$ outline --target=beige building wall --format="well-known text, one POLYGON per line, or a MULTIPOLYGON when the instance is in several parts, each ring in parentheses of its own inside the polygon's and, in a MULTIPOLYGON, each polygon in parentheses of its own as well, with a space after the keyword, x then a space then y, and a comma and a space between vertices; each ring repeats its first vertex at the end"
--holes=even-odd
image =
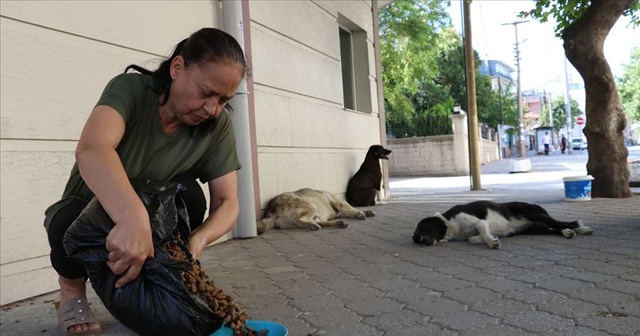
MULTIPOLYGON (((74 161, 73 153, 83 125, 107 82, 132 62, 154 70, 160 58, 169 54, 177 42, 203 26, 222 27, 220 1, 2 1, 0 8, 1 95, 0 104, 0 193, 0 305, 58 289, 57 275, 50 266, 48 245, 43 223, 45 208, 59 199, 74 161)), ((250 28, 253 58, 254 93, 258 164, 260 207, 276 194, 304 187, 318 188, 340 195, 345 193, 347 180, 359 167, 369 146, 381 142, 374 50, 371 1, 250 1, 250 28), (338 25, 358 33, 360 43, 354 46, 354 57, 366 60, 366 75, 356 83, 360 109, 347 110, 343 104, 338 25)))
POLYGON ((59 199, 74 160, 73 152, 84 123, 107 82, 132 62, 155 69, 159 57, 168 54, 177 42, 203 26, 216 26, 215 3, 202 1, 183 2, 161 1, 148 2, 142 1, 2 1, 0 8, 1 95, 0 104, 0 162, 1 166, 0 211, 0 305, 57 289, 57 275, 50 266, 48 243, 43 225, 44 211, 48 206, 59 199))
POLYGON ((348 179, 357 171, 370 145, 379 144, 381 140, 377 102, 371 1, 251 1, 250 5, 254 82, 256 130, 261 204, 263 208, 272 197, 280 193, 306 187, 321 189, 339 195, 344 195, 348 179), (368 64, 366 82, 358 83, 358 87, 366 87, 370 93, 367 98, 369 111, 345 110, 343 100, 339 29, 341 25, 349 30, 360 31, 367 36, 363 45, 354 48, 354 53, 364 54, 368 64))

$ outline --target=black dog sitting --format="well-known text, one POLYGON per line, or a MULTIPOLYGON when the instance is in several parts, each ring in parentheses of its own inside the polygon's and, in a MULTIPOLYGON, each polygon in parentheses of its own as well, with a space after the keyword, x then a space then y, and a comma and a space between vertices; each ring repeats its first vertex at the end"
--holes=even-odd
POLYGON ((380 189, 382 174, 379 160, 384 159, 388 160, 388 155, 393 151, 386 149, 380 145, 371 145, 363 162, 359 169, 349 181, 347 186, 346 197, 347 202, 353 206, 374 206, 377 193, 380 189))

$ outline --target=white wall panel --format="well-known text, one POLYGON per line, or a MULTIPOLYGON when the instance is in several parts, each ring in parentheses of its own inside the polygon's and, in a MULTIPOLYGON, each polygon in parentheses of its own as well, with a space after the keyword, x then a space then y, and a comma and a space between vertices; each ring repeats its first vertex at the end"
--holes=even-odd
POLYGON ((218 5, 218 1, 143 1, 3 1, 0 10, 2 16, 38 25, 64 33, 69 33, 104 42, 161 55, 168 54, 177 42, 187 37, 191 33, 205 26, 218 26, 215 20, 215 11, 218 5))
POLYGON ((304 46, 259 27, 252 28, 253 70, 255 83, 328 101, 342 104, 341 70, 339 61, 328 57, 304 46))
POLYGON ((1 66, 2 99, 0 103, 1 118, 0 129, 3 138, 44 139, 77 139, 87 118, 107 83, 111 78, 122 72, 126 66, 132 63, 142 64, 147 61, 157 59, 156 56, 116 47, 68 34, 63 34, 39 27, 1 18, 2 29, 0 37, 2 44, 0 51, 1 66))
POLYGON ((3 141, 3 150, 0 156, 2 187, 0 191, 0 237, 1 245, 0 264, 5 264, 49 254, 48 241, 43 223, 44 219, 44 212, 48 206, 60 199, 74 161, 73 152, 74 145, 66 144, 60 144, 61 149, 68 149, 64 151, 6 151, 4 147, 10 145, 3 141))
POLYGON ((293 123, 291 115, 291 98, 274 90, 269 90, 256 86, 254 92, 255 105, 256 135, 257 143, 261 146, 284 146, 286 147, 293 146, 292 129, 297 126, 293 123))
POLYGON ((322 8, 310 1, 250 1, 250 10, 252 22, 264 26, 268 29, 275 31, 301 44, 325 54, 337 60, 340 54, 338 35, 338 26, 335 16, 332 16, 322 8))
POLYGON ((293 148, 286 149, 260 149, 259 154, 261 189, 261 207, 265 207, 270 199, 283 192, 296 190, 305 187, 324 190, 344 198, 348 179, 352 173, 349 168, 356 162, 348 151, 337 149, 317 149, 313 151, 301 150, 293 148))

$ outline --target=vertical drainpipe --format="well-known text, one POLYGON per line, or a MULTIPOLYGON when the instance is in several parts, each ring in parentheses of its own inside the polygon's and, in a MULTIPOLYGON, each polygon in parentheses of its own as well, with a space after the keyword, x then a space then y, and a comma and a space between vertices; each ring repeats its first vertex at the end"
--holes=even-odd
POLYGON ((242 167, 238 172, 238 195, 240 206, 239 218, 235 230, 235 236, 242 238, 256 237, 257 233, 256 228, 256 220, 259 209, 259 195, 254 191, 254 187, 260 185, 253 171, 257 171, 255 151, 253 149, 257 148, 255 137, 255 126, 253 92, 253 83, 251 75, 251 50, 249 28, 248 0, 222 0, 223 30, 234 37, 243 48, 247 65, 247 73, 238 88, 238 92, 247 94, 239 94, 229 103, 233 106, 233 110, 230 114, 232 120, 237 143, 238 156, 242 167))
MULTIPOLYGON (((383 147, 387 148, 386 135, 386 124, 384 104, 382 75, 381 64, 381 57, 379 33, 378 12, 379 8, 377 0, 372 0, 371 3, 372 9, 373 33, 376 79, 376 93, 377 97, 380 134, 381 134, 380 143, 383 147)), ((389 184, 389 172, 387 160, 379 160, 382 161, 383 188, 383 198, 386 200, 390 199, 389 184)))

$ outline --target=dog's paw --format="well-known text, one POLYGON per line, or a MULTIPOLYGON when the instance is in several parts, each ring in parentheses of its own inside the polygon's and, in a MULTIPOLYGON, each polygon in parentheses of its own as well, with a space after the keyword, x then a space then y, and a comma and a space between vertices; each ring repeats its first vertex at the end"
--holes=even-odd
POLYGON ((575 229, 575 230, 578 234, 587 235, 592 235, 594 230, 587 226, 581 226, 575 229))
POLYGON ((501 247, 501 243, 499 239, 498 238, 494 238, 488 242, 489 247, 492 249, 500 249, 501 247))
POLYGON ((366 217, 375 217, 375 212, 371 210, 365 210, 364 213, 366 217))
POLYGON ((574 230, 570 229, 564 229, 560 231, 564 237, 568 239, 575 237, 576 233, 574 230))
POLYGON ((365 212, 361 211, 356 215, 356 219, 363 220, 365 220, 367 216, 366 216, 365 212))
POLYGON ((319 224, 315 223, 311 223, 310 228, 310 230, 315 231, 317 231, 321 229, 321 226, 319 224))
POLYGON ((346 228, 350 225, 348 223, 341 221, 339 221, 336 227, 339 228, 346 228))

